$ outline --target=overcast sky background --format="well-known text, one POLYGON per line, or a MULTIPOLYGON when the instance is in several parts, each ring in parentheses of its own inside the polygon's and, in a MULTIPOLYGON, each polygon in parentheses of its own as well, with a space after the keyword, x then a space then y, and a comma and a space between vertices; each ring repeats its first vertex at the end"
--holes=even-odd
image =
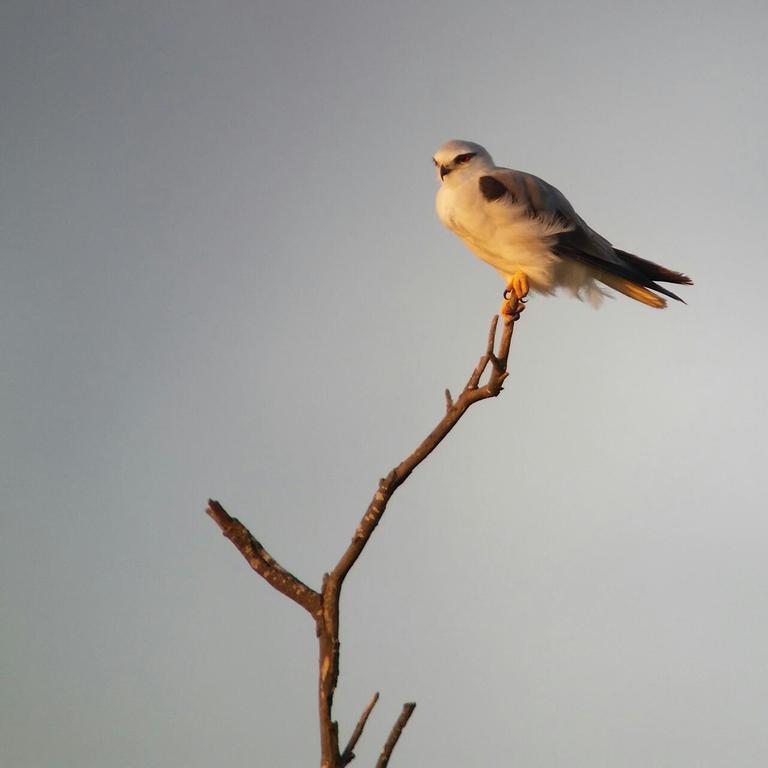
POLYGON ((5 0, 0 4, 0 481, 4 497, 0 543, 0 762, 9 768, 173 768, 317 765, 316 642, 308 615, 262 583, 203 513, 207 497, 219 498, 289 568, 315 587, 343 550, 380 477, 412 449, 442 415, 444 386, 460 389, 481 351, 504 285, 434 217, 431 154, 446 138, 467 138, 486 145, 498 163, 534 172, 558 186, 592 225, 617 245, 692 275, 697 285, 681 289, 688 303, 657 312, 618 296, 597 311, 572 299, 534 297, 516 331, 508 385, 500 400, 478 405, 398 493, 344 591, 338 714, 343 741, 374 689, 382 692, 354 764, 371 766, 404 700, 419 703, 391 763, 395 766, 765 766, 768 762, 768 520, 766 514, 766 245, 768 77, 766 2, 486 2, 80 2, 5 0))

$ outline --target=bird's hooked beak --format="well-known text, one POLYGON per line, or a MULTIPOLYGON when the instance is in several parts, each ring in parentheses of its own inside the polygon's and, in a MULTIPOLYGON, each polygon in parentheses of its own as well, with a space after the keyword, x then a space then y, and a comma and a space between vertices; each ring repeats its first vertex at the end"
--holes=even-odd
POLYGON ((440 165, 440 174, 441 182, 444 178, 444 177, 450 173, 452 169, 447 168, 445 165, 440 165))

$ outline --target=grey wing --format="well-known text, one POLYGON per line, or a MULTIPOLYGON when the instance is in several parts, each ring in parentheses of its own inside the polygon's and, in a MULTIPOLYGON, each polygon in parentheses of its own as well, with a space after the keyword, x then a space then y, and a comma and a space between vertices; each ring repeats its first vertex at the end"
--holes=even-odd
POLYGON ((651 288, 679 300, 676 295, 656 284, 653 280, 663 280, 669 282, 689 282, 687 277, 623 251, 614 248, 609 241, 590 228, 576 212, 565 196, 555 187, 534 175, 512 169, 498 168, 490 175, 479 180, 481 194, 489 201, 500 199, 505 196, 510 203, 522 205, 527 216, 542 222, 552 233, 551 251, 561 258, 574 260, 594 268, 651 288))
MULTIPOLYGON (((498 199, 505 193, 510 203, 521 205, 526 215, 547 225, 557 224, 561 231, 553 236, 575 244, 578 240, 580 251, 584 252, 582 257, 619 264, 619 259, 614 253, 610 242, 592 230, 576 212, 565 196, 556 188, 542 179, 531 174, 506 168, 497 168, 493 174, 480 179, 480 189, 487 200, 498 199)), ((567 254, 574 258, 575 254, 567 254)))

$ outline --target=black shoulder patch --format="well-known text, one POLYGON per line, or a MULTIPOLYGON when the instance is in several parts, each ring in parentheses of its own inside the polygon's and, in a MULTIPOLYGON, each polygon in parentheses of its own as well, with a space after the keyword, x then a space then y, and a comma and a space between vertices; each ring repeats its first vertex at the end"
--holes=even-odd
POLYGON ((482 176, 479 180, 479 186, 481 193, 486 200, 490 202, 495 201, 508 194, 511 196, 514 203, 514 196, 501 181, 491 176, 482 176))

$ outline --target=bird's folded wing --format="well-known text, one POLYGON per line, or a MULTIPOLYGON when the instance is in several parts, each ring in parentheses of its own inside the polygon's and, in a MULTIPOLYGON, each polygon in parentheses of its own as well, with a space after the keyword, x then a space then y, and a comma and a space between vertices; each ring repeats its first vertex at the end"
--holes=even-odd
POLYGON ((552 239, 551 251, 562 258, 569 258, 642 284, 647 284, 648 277, 626 260, 614 249, 609 241, 590 228, 576 212, 565 196, 556 188, 534 175, 512 169, 496 168, 490 175, 479 178, 480 192, 489 201, 504 199, 511 204, 522 206, 526 215, 541 222, 546 229, 542 234, 552 239), (551 231, 554 224, 558 229, 551 231))

